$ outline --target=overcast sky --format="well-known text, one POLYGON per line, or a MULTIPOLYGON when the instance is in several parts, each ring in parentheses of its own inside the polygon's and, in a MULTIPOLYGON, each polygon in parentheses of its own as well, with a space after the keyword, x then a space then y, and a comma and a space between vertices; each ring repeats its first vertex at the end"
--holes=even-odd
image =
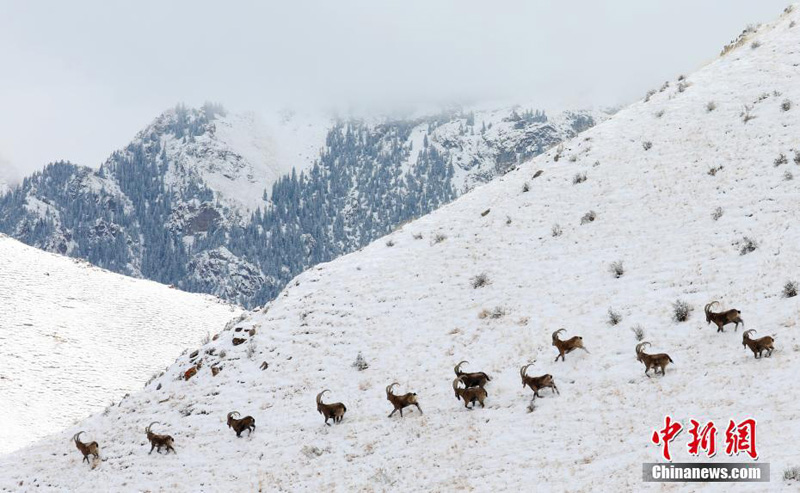
POLYGON ((631 102, 661 82, 704 65, 749 23, 771 21, 788 4, 787 0, 621 0, 611 1, 505 0, 301 1, 266 2, 152 1, 122 2, 92 1, 0 1, 0 177, 16 178, 60 158, 97 167, 112 150, 123 146, 160 112, 180 101, 195 106, 207 101, 221 102, 231 110, 271 111, 286 107, 390 107, 395 105, 520 100, 551 108, 611 106, 631 102))

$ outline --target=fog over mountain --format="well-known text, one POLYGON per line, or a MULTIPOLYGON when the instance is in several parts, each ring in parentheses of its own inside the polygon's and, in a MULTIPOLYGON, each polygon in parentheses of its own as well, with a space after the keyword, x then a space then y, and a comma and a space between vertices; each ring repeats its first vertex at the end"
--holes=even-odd
POLYGON ((8 2, 0 5, 0 108, 0 156, 19 169, 10 176, 15 181, 53 161, 65 159, 97 169, 111 150, 126 146, 131 136, 164 110, 181 101, 194 108, 208 100, 218 102, 233 112, 252 110, 271 114, 284 108, 388 111, 400 107, 493 101, 535 102, 535 107, 551 110, 612 106, 629 103, 663 81, 698 68, 748 24, 769 20, 785 6, 785 1, 669 1, 549 2, 411 1, 393 4, 349 0, 337 2, 227 2, 223 8, 211 1, 141 2, 120 5, 93 0, 67 3, 8 2))

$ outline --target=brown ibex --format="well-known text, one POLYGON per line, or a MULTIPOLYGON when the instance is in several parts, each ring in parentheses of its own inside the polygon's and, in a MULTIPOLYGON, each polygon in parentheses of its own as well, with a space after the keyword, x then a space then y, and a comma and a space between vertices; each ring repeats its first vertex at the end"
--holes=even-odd
POLYGON ((491 379, 486 373, 482 372, 464 373, 466 372, 461 371, 461 366, 469 361, 460 361, 454 368, 455 376, 461 377, 466 387, 479 387, 483 388, 491 379))
POLYGON ((232 417, 235 415, 240 415, 239 411, 236 411, 228 413, 227 418, 227 425, 235 431, 237 437, 240 437, 242 432, 245 430, 248 430, 248 437, 256 427, 255 423, 255 419, 251 416, 247 416, 243 418, 239 419, 232 417))
POLYGON ((403 408, 413 405, 417 407, 421 414, 424 414, 418 404, 416 393, 407 393, 403 395, 396 395, 392 393, 392 389, 395 385, 399 385, 399 383, 395 382, 386 387, 386 391, 387 399, 392 403, 394 410, 390 413, 389 417, 391 417, 398 411, 400 412, 400 416, 403 417, 403 408))
POLYGON ((83 430, 73 436, 73 440, 75 444, 79 451, 83 454, 84 460, 88 463, 90 463, 88 456, 92 455, 95 459, 99 457, 99 446, 97 442, 93 441, 89 443, 85 443, 81 442, 79 438, 80 434, 85 433, 83 430))
POLYGON ((766 336, 756 339, 751 339, 749 334, 757 332, 754 329, 748 329, 743 334, 743 346, 748 347, 752 350, 756 359, 761 358, 762 352, 767 351, 767 357, 770 357, 774 349, 774 336, 766 336))
POLYGON ((527 385, 534 393, 534 397, 541 397, 539 394, 539 390, 545 388, 551 388, 556 393, 560 394, 554 381, 552 375, 548 374, 536 377, 531 377, 526 374, 527 369, 533 364, 528 364, 520 367, 520 374, 523 388, 527 385))
POLYGON ((172 446, 174 442, 173 438, 169 435, 154 434, 151 430, 152 425, 160 423, 156 421, 147 426, 145 430, 147 435, 147 438, 151 444, 151 449, 149 453, 150 455, 155 447, 158 453, 160 453, 162 447, 166 447, 166 453, 170 452, 177 453, 172 446))
POLYGON ((341 403, 326 404, 322 402, 322 395, 330 390, 326 389, 319 393, 316 398, 318 412, 325 417, 325 424, 329 426, 328 420, 332 418, 334 423, 340 423, 347 409, 345 405, 341 403))
POLYGON ((664 353, 654 354, 650 354, 644 353, 644 345, 651 345, 649 342, 645 341, 636 345, 636 352, 637 360, 641 362, 646 366, 645 375, 650 376, 648 373, 651 368, 654 369, 655 374, 658 374, 660 368, 662 376, 665 374, 665 367, 670 363, 674 363, 668 355, 664 353))
POLYGON ((714 323, 718 328, 717 332, 724 332, 724 326, 735 322, 735 331, 738 330, 738 326, 740 323, 744 326, 744 321, 740 318, 741 312, 736 309, 732 309, 721 312, 712 312, 710 307, 719 302, 717 301, 713 301, 705 306, 704 311, 706 316, 707 324, 714 323))
POLYGON ((197 364, 188 369, 184 374, 184 380, 188 381, 191 378, 196 375, 198 371, 202 368, 202 360, 201 360, 197 362, 197 364))
POLYGON ((562 328, 556 331, 552 335, 552 345, 558 349, 559 353, 555 360, 556 362, 560 358, 565 362, 565 355, 576 349, 582 349, 588 353, 590 352, 583 346, 582 336, 574 336, 566 340, 559 339, 559 333, 566 330, 562 328))
POLYGON ((463 399, 466 409, 474 409, 476 401, 480 404, 483 409, 484 406, 484 401, 488 395, 485 389, 479 386, 467 387, 463 376, 461 377, 457 377, 453 382, 453 387, 457 400, 463 399), (466 387, 460 387, 459 384, 464 384, 466 387), (471 402, 472 408, 468 407, 471 402))

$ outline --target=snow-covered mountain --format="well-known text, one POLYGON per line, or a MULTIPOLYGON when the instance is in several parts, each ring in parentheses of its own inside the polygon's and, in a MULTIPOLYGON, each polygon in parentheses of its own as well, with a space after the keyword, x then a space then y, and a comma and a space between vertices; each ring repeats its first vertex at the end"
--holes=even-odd
POLYGON ((89 260, 93 264, 124 274, 176 285, 187 291, 210 293, 253 308, 273 298, 292 277, 313 265, 356 250, 404 222, 427 213, 476 186, 506 172, 515 165, 606 118, 603 112, 565 112, 550 118, 541 111, 514 107, 478 111, 456 110, 406 118, 334 119, 286 113, 263 118, 252 114, 232 114, 210 103, 198 110, 180 105, 160 115, 124 148, 113 153, 98 171, 66 162, 53 163, 24 180, 13 193, 0 197, 0 231, 39 248, 89 260))
MULTIPOLYGON (((659 488, 642 483, 642 462, 657 462, 661 452, 649 439, 668 414, 688 427, 690 418, 724 427, 729 419, 756 418, 759 461, 771 463, 770 489, 797 490, 782 471, 800 465, 796 375, 799 371, 798 298, 783 295, 785 282, 800 279, 800 204, 798 198, 798 133, 800 12, 794 9, 769 25, 745 33, 726 53, 695 74, 676 79, 596 127, 357 252, 315 267, 295 278, 268 307, 226 327, 194 356, 184 355, 165 374, 109 410, 0 461, 0 486, 9 489, 164 490, 190 491, 321 490, 634 491, 659 488), (707 325, 701 307, 712 300, 740 309, 749 329, 777 337, 774 355, 758 360, 742 345, 742 333, 707 325), (452 395, 453 364, 463 360, 492 376, 485 409, 469 411, 452 395), (637 327, 656 352, 667 352, 674 361, 663 377, 647 378, 634 353, 637 327), (519 367, 531 362, 530 375, 553 374, 561 395, 545 391, 528 412, 531 391, 520 387, 519 367), (414 410, 390 419, 384 388, 396 380, 399 393, 416 392, 424 415, 414 410), (325 427, 313 399, 323 388, 332 390, 326 401, 344 401, 348 410, 341 424, 325 427), (155 431, 174 436, 177 455, 149 455, 143 428, 155 420, 155 431), (551 333, 565 327, 567 337, 581 335, 590 354, 575 351, 556 363, 551 333), (102 459, 89 469, 69 439, 78 429, 100 443, 102 459), (256 417, 255 433, 237 439, 224 420, 231 410, 256 417), (675 322, 673 303, 680 299, 693 308, 687 321, 675 322), (184 382, 179 376, 202 359, 198 376, 184 382), (352 365, 360 352, 369 367, 361 371, 352 365), (616 261, 624 262, 621 277, 608 270, 616 261), (609 323, 610 309, 622 318, 616 326, 609 323)), ((693 461, 681 436, 671 447, 675 462, 693 461)), ((694 484, 696 490, 728 491, 725 483, 694 484)), ((764 491, 764 483, 738 484, 738 491, 764 491)), ((712 461, 749 461, 719 453, 712 461)))
POLYGON ((7 453, 72 424, 77 420, 101 410, 127 393, 140 389, 145 380, 171 362, 185 348, 199 344, 203 337, 239 314, 242 310, 210 296, 184 293, 152 282, 128 278, 96 268, 83 261, 52 254, 25 245, 0 234, 0 358, 3 362, 0 372, 0 417, 0 453, 7 453))

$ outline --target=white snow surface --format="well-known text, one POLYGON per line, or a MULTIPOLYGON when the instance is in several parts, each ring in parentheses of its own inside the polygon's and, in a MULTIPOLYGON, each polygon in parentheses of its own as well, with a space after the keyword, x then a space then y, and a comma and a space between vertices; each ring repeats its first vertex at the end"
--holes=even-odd
MULTIPOLYGON (((157 491, 453 491, 633 491, 676 490, 682 485, 642 484, 642 463, 658 461, 660 451, 649 439, 668 414, 688 427, 689 419, 714 420, 722 430, 729 419, 757 418, 759 460, 771 464, 771 483, 737 484, 736 491, 797 490, 797 483, 784 482, 783 470, 800 465, 800 416, 796 376, 800 371, 799 298, 782 298, 781 289, 787 279, 800 280, 799 181, 785 178, 800 171, 793 159, 800 128, 799 28, 789 24, 800 19, 796 10, 750 36, 746 43, 687 78, 682 92, 677 82, 566 143, 557 163, 555 149, 353 254, 316 267, 297 277, 269 307, 230 325, 199 352, 205 364, 189 382, 179 378, 193 363, 185 355, 162 376, 116 406, 0 461, 0 487, 10 490, 157 491), (722 334, 704 321, 702 306, 712 300, 741 310, 747 327, 777 337, 774 356, 756 361, 730 326, 722 334), (453 365, 463 359, 492 376, 486 408, 469 411, 453 397, 453 365), (634 354, 633 326, 641 324, 654 352, 668 352, 674 361, 663 377, 646 377, 634 354), (537 399, 532 413, 527 411, 531 390, 520 388, 519 366, 530 362, 530 374, 552 373, 561 393, 537 399), (414 410, 391 419, 383 388, 397 380, 400 392, 415 391, 425 415, 414 410), (341 424, 325 427, 313 399, 323 388, 332 390, 325 400, 345 402, 348 410, 341 424), (580 334, 591 354, 576 351, 557 363, 550 333, 564 326, 567 337, 580 334), (177 455, 149 455, 143 427, 154 421, 156 431, 174 436, 177 455), (87 466, 69 439, 78 430, 100 443, 102 460, 87 466), (233 410, 256 417, 257 431, 238 439, 225 424, 225 414, 233 410), (673 322, 671 302, 683 298, 695 308, 687 322, 673 322), (741 256, 739 242, 746 236, 758 240, 757 250, 741 256), (609 272, 610 262, 623 260, 626 272, 618 279, 609 272), (624 317, 617 327, 606 324, 610 306, 624 317), (360 350, 370 366, 361 372, 351 366, 360 350), (484 272, 491 283, 473 289, 472 278, 484 272), (592 209, 597 220, 581 226, 579 218, 592 209), (587 181, 573 186, 575 173, 587 173, 587 181), (754 118, 745 123, 741 114, 746 105, 754 118), (554 223, 564 229, 561 236, 550 235, 554 223), (773 164, 782 152, 789 158, 786 164, 773 164), (717 206, 725 213, 715 221, 711 214, 717 206), (788 112, 781 109, 784 99, 795 103, 788 112), (248 340, 233 347, 232 337, 248 340), (707 170, 723 165, 714 177, 707 170)), ((687 455, 685 431, 672 446, 675 462, 699 460, 687 455)), ((729 491, 729 484, 694 484, 692 490, 729 491)), ((721 451, 712 461, 732 461, 721 451)))
POLYGON ((101 410, 127 393, 141 389, 144 381, 170 363, 187 347, 197 345, 204 336, 240 313, 239 309, 210 296, 185 293, 153 282, 133 279, 102 270, 82 261, 51 254, 25 245, 4 235, 0 235, 0 359, 3 363, 0 372, 0 453, 7 453, 31 443, 101 410))

